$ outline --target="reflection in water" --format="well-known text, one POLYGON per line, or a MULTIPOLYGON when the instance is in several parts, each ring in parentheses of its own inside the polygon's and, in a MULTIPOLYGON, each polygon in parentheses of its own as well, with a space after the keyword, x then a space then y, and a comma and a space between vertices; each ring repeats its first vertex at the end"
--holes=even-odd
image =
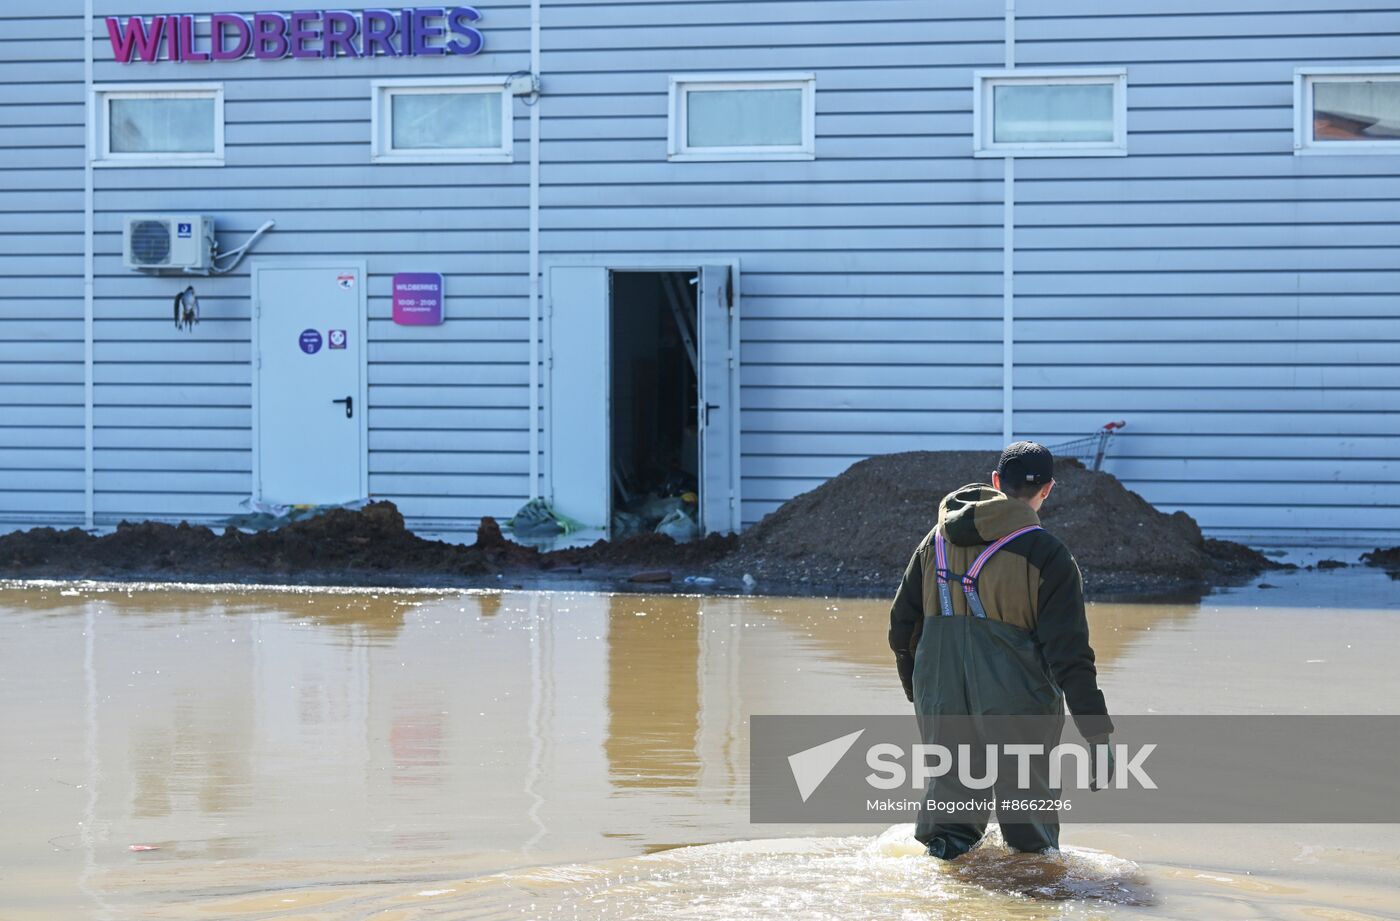
POLYGON ((401 710, 395 713, 390 729, 389 743, 393 765, 392 783, 396 785, 418 785, 441 786, 443 782, 445 720, 442 711, 401 710))
POLYGON ((699 775, 698 739, 699 699, 700 598, 677 597, 658 610, 647 596, 616 595, 608 598, 608 725, 605 746, 612 782, 619 788, 695 786, 699 775))
POLYGON ((475 595, 480 617, 487 618, 493 617, 500 612, 503 597, 500 593, 488 592, 475 595))
MULTIPOLYGON (((859 661, 881 669, 888 668, 892 660, 887 641, 888 605, 851 603, 845 600, 822 601, 823 609, 814 611, 803 603, 803 640, 845 660, 859 661)), ((1200 611, 1200 604, 1168 602, 1149 604, 1101 603, 1090 605, 1096 661, 1102 666, 1119 658, 1146 632, 1158 628, 1184 625, 1200 611)), ((778 613, 792 604, 792 599, 755 598, 752 604, 756 609, 778 613)))
MULTIPOLYGON (((251 588, 235 584, 134 584, 118 583, 0 582, 0 611, 21 611, 62 615, 80 612, 96 601, 104 612, 116 615, 147 617, 153 615, 185 617, 185 623, 204 623, 212 616, 236 616, 275 612, 282 617, 338 627, 359 627, 371 635, 392 638, 403 625, 405 614, 426 600, 442 597, 442 591, 393 589, 377 590, 332 588, 258 587, 251 588)), ((468 592, 459 596, 492 613, 500 604, 500 593, 468 592)), ((158 626, 170 626, 168 619, 158 626)))
MULTIPOLYGON (((898 713, 906 710, 885 645, 887 601, 471 592, 162 590, 53 585, 0 589, 0 878, 0 912, 6 920, 192 917, 305 918, 421 917, 429 904, 454 917, 598 917, 614 905, 613 917, 790 917, 792 905, 814 917, 1056 917, 1100 897, 1091 913, 1156 913, 1117 872, 1084 875, 1078 865, 1016 861, 989 848, 964 864, 941 868, 850 827, 756 826, 747 821, 748 717, 755 713, 898 713), (1072 898, 1063 910, 1024 896, 1030 890, 1072 898), (1106 896, 1082 889, 1117 879, 1128 889, 1106 896)), ((1281 575, 1278 590, 1209 597, 1202 605, 1096 605, 1090 613, 1106 695, 1117 712, 1385 712, 1400 695, 1390 651, 1400 644, 1400 619, 1383 610, 1394 585, 1383 574, 1354 572, 1346 595, 1357 610, 1263 609, 1272 597, 1302 597, 1281 575)), ((1393 870, 1394 833, 1252 830, 1101 829, 1067 826, 1066 843, 1105 849, 1141 862, 1176 914, 1230 918, 1246 878, 1255 892, 1276 875, 1274 917, 1319 916, 1363 897, 1375 916, 1395 915, 1395 895, 1377 882, 1393 870), (1336 895, 1328 880, 1345 876, 1349 895, 1336 895), (1186 867, 1218 867, 1208 883, 1186 867)))

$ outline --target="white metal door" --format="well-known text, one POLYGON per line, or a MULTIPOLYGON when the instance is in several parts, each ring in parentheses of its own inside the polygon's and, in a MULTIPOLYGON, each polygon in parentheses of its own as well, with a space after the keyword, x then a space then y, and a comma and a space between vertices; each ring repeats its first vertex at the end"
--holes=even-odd
POLYGON ((588 528, 609 528, 611 505, 609 416, 610 410, 610 273, 606 267, 556 266, 549 270, 550 350, 549 456, 552 502, 557 511, 576 520, 588 528))
POLYGON ((702 266, 700 272, 698 307, 699 336, 700 448, 700 480, 701 528, 704 533, 737 531, 739 527, 738 502, 737 438, 738 420, 737 352, 734 333, 734 293, 730 266, 702 266))
POLYGON ((338 504, 367 497, 366 449, 365 324, 365 269, 363 263, 348 261, 310 265, 254 264, 252 274, 254 325, 254 495, 261 500, 286 504, 338 504))

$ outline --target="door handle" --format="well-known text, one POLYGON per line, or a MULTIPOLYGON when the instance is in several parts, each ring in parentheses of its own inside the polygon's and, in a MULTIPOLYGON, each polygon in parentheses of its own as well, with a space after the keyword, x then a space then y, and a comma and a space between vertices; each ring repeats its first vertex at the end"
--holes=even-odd
POLYGON ((706 403, 704 408, 705 410, 704 418, 705 424, 709 425, 709 418, 710 410, 720 408, 719 404, 706 403))
POLYGON ((345 404, 346 418, 353 418, 353 396, 348 396, 344 398, 331 400, 334 404, 345 404))

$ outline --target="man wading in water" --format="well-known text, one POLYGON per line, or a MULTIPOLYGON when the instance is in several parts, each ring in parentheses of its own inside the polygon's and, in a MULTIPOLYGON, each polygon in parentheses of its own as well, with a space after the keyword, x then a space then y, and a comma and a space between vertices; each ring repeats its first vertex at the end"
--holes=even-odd
MULTIPOLYGON (((1065 545, 1040 527, 1038 512, 1053 488, 1053 456, 1043 445, 1022 441, 1005 448, 989 486, 977 483, 960 488, 941 500, 936 528, 919 544, 906 570, 892 607, 889 638, 904 689, 919 715, 925 743, 948 741, 930 737, 940 717, 999 715, 1040 716, 1033 730, 1046 753, 1058 743, 1066 700, 1081 734, 1098 749, 1107 744, 1112 725, 1097 681, 1078 566, 1065 545)), ((922 809, 915 833, 931 855, 951 861, 972 848, 985 833, 988 810, 949 816, 932 815, 922 809)), ((1022 852, 1040 852, 1059 847, 1059 824, 1057 811, 1015 812, 999 807, 998 817, 1006 844, 1022 852)), ((998 771, 997 799, 1057 798, 1048 783, 1048 758, 1031 759, 1031 787, 1016 787, 1016 770, 998 771)), ((931 780, 926 799, 967 801, 989 799, 990 790, 967 790, 952 774, 931 780)), ((1100 775, 1095 757, 1094 789, 1106 785, 1112 774, 1112 760, 1105 758, 1108 773, 1100 775)))

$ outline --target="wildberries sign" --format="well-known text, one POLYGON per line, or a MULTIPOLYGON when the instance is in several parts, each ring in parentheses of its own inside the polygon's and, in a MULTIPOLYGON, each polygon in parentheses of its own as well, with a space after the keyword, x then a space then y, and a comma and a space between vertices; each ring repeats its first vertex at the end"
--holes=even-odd
POLYGON ((120 63, 170 61, 232 61, 250 57, 260 60, 422 56, 479 54, 485 39, 476 25, 483 17, 478 10, 470 6, 364 10, 357 13, 341 10, 254 13, 250 16, 226 13, 210 15, 207 39, 197 27, 194 15, 160 15, 151 17, 105 18, 114 58, 120 63))

